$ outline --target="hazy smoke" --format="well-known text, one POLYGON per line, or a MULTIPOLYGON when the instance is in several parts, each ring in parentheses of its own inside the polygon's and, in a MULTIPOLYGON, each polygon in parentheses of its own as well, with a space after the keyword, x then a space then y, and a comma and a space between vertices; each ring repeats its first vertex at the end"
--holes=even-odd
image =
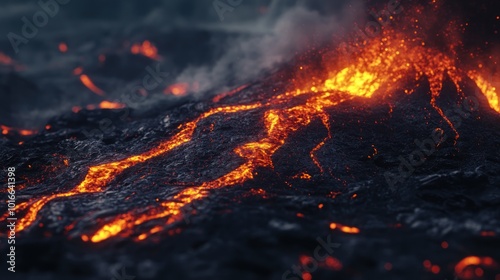
POLYGON ((282 11, 269 11, 274 15, 278 14, 277 18, 263 17, 250 22, 218 27, 230 31, 239 30, 243 35, 221 42, 215 42, 214 48, 222 48, 221 55, 214 64, 197 67, 187 67, 177 78, 177 82, 199 83, 201 92, 210 89, 224 87, 230 80, 247 81, 256 77, 265 70, 273 69, 278 64, 289 61, 302 52, 314 46, 320 46, 341 36, 345 26, 351 24, 356 17, 353 11, 363 11, 361 2, 351 2, 350 10, 343 7, 336 7, 327 11, 328 3, 319 7, 325 9, 322 14, 319 9, 313 9, 299 3, 282 11))

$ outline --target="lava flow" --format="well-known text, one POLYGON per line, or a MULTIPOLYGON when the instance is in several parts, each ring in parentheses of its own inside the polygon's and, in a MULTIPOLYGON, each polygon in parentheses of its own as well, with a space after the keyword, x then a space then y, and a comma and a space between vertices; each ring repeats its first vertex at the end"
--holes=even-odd
POLYGON ((0 64, 7 65, 13 65, 14 63, 13 59, 6 55, 0 52, 0 64))
MULTIPOLYGON (((38 198, 21 205, 27 209, 25 214, 18 222, 17 231, 27 230, 36 221, 40 210, 48 203, 56 199, 103 192, 108 184, 126 169, 156 157, 162 156, 194 140, 193 135, 200 122, 217 114, 229 115, 258 109, 264 111, 263 120, 265 131, 260 139, 246 143, 234 149, 234 153, 243 159, 243 163, 219 178, 194 186, 189 186, 169 199, 156 202, 147 209, 137 208, 111 218, 94 232, 82 235, 83 241, 101 242, 116 236, 136 236, 136 240, 143 240, 153 234, 160 232, 164 229, 155 227, 145 232, 134 232, 135 228, 149 221, 165 218, 165 227, 182 219, 182 209, 195 201, 206 198, 212 190, 239 185, 254 178, 256 169, 264 167, 273 168, 272 156, 285 144, 292 133, 306 127, 314 120, 320 120, 328 131, 327 136, 310 152, 310 157, 319 170, 323 170, 315 154, 332 136, 328 111, 345 101, 352 100, 381 99, 394 93, 399 89, 405 89, 409 94, 424 81, 429 83, 429 103, 454 132, 457 140, 460 134, 436 102, 441 93, 444 81, 449 78, 455 87, 460 100, 464 100, 463 85, 468 81, 476 84, 493 110, 500 113, 498 94, 493 84, 472 69, 461 70, 454 58, 437 49, 426 47, 420 40, 411 39, 406 33, 393 30, 386 30, 381 38, 371 39, 361 46, 353 61, 346 65, 328 65, 323 80, 312 79, 314 72, 303 74, 304 70, 297 70, 300 77, 295 80, 294 88, 263 101, 245 105, 223 106, 216 107, 202 114, 195 119, 179 126, 177 133, 168 140, 161 142, 155 147, 143 153, 112 162, 91 166, 82 182, 70 190, 38 198)), ((331 228, 354 234, 360 231, 356 228, 333 224, 331 228)), ((82 74, 82 82, 98 94, 103 94, 102 90, 97 90, 88 77, 82 74)), ((148 52, 140 51, 145 48, 150 50, 150 44, 138 46, 134 45, 132 52, 150 56, 148 52)), ((299 69, 311 69, 311 67, 302 67, 299 69)))
POLYGON ((134 54, 139 55, 139 54, 154 60, 158 60, 161 58, 158 54, 158 49, 149 41, 147 40, 141 43, 136 43, 132 45, 130 50, 132 54, 134 54))
POLYGON ((14 133, 16 133, 22 136, 30 136, 35 134, 38 132, 35 130, 21 129, 9 127, 4 125, 0 125, 0 129, 2 130, 2 135, 8 135, 14 133))

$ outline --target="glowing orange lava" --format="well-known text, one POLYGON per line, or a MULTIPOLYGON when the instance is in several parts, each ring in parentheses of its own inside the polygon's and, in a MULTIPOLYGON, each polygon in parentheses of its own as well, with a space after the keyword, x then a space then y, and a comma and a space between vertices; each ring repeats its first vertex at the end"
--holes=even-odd
POLYGON ((250 85, 243 85, 241 86, 236 88, 230 91, 221 93, 216 95, 212 100, 214 103, 218 103, 221 100, 226 97, 231 96, 243 90, 249 86, 250 85))
POLYGON ((22 136, 30 136, 35 134, 38 132, 35 130, 31 130, 14 128, 3 125, 0 125, 0 129, 2 130, 2 135, 8 135, 14 133, 18 134, 22 136))
POLYGON ((176 84, 171 85, 164 90, 165 95, 166 94, 172 94, 178 96, 180 96, 186 94, 189 88, 189 84, 185 83, 178 83, 176 84))
POLYGON ((141 43, 136 43, 132 45, 130 50, 132 54, 141 55, 145 56, 154 60, 158 60, 161 58, 158 54, 158 49, 149 41, 147 40, 141 43))
POLYGON ((0 64, 9 65, 13 65, 14 63, 13 59, 6 55, 0 52, 0 64))
MULTIPOLYGON (((329 64, 322 78, 312 78, 314 73, 297 79, 288 91, 254 104, 215 107, 179 127, 177 133, 148 151, 116 161, 91 166, 82 182, 68 191, 40 197, 29 202, 24 217, 19 219, 17 231, 21 231, 33 225, 43 207, 52 200, 61 198, 102 192, 124 170, 170 152, 193 140, 193 135, 200 122, 217 114, 226 115, 255 110, 263 112, 264 131, 252 140, 235 148, 233 152, 241 158, 242 163, 217 179, 188 187, 164 201, 158 201, 146 209, 139 208, 108 218, 95 232, 81 236, 83 241, 101 242, 116 236, 136 236, 136 240, 145 240, 148 236, 163 231, 163 227, 155 227, 143 232, 136 232, 138 226, 153 220, 164 219, 165 227, 182 220, 182 209, 195 201, 206 198, 214 189, 236 186, 254 178, 257 168, 274 168, 272 157, 287 141, 291 134, 309 125, 314 120, 320 121, 327 130, 325 137, 310 152, 311 161, 323 172, 321 163, 315 153, 323 147, 332 137, 328 112, 340 104, 350 100, 371 100, 375 102, 391 95, 401 89, 406 89, 409 94, 425 80, 429 85, 429 105, 441 116, 443 120, 455 133, 458 140, 459 134, 452 123, 437 104, 445 80, 449 78, 455 87, 460 100, 465 96, 462 88, 465 81, 473 81, 488 101, 493 110, 500 112, 497 90, 476 72, 461 69, 450 55, 439 50, 427 47, 421 41, 408 39, 405 34, 392 31, 385 31, 382 37, 365 42, 353 60, 347 63, 329 64)), ((157 50, 148 40, 140 44, 133 45, 131 51, 135 54, 140 54, 153 58, 157 57, 157 50)), ((360 233, 359 228, 332 223, 329 228, 352 234, 360 233)), ((103 95, 103 91, 96 87, 86 75, 80 75, 82 82, 96 94, 103 95)), ((189 85, 177 85, 168 92, 177 95, 185 94, 189 85)), ((465 264, 475 264, 478 260, 472 257, 458 264, 456 271, 462 271, 465 264)), ((434 273, 440 268, 430 268, 434 273)), ((488 259, 480 259, 483 264, 488 259)))
POLYGON ((81 75, 80 76, 80 81, 90 90, 96 94, 102 96, 106 93, 105 92, 94 84, 93 82, 87 75, 83 74, 81 75))
POLYGON ((77 76, 81 75, 83 73, 83 69, 82 67, 78 67, 73 70, 73 74, 77 76))
POLYGON ((455 265, 455 274, 462 279, 475 279, 475 277, 480 277, 483 275, 477 275, 478 270, 474 268, 481 266, 487 268, 493 268, 497 267, 497 263, 490 257, 468 256, 463 259, 455 265))

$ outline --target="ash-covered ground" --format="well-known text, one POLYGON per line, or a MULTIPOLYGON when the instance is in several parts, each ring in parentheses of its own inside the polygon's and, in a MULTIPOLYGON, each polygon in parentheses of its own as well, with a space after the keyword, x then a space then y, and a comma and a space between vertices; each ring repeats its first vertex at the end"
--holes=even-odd
MULTIPOLYGON (((316 153, 321 169, 311 159, 310 153, 329 133, 318 117, 308 125, 290 134, 286 142, 272 157, 274 168, 257 168, 253 179, 237 185, 211 190, 209 196, 184 209, 182 220, 167 225, 167 218, 153 220, 136 228, 137 232, 159 225, 163 230, 139 242, 136 233, 125 237, 119 236, 97 243, 82 240, 82 235, 92 234, 112 217, 136 209, 146 209, 159 200, 168 200, 186 188, 219 178, 242 163, 242 158, 233 152, 236 147, 259 139, 266 132, 263 119, 267 109, 262 108, 231 114, 216 114, 201 121, 189 142, 167 153, 131 167, 119 174, 100 192, 55 199, 41 209, 33 226, 16 234, 16 273, 9 272, 4 261, 0 275, 6 279, 308 279, 455 279, 457 263, 468 257, 477 256, 484 263, 471 268, 477 279, 498 279, 500 272, 500 118, 469 80, 463 92, 473 103, 459 102, 459 95, 450 80, 445 81, 443 92, 437 102, 457 129, 460 138, 430 104, 429 86, 424 79, 410 96, 399 90, 383 100, 355 98, 327 110, 332 136, 316 153), (493 259, 493 263, 485 264, 485 257, 493 259), (317 260, 318 249, 324 260, 317 260)), ((4 107, 2 121, 10 126, 39 129, 35 136, 23 137, 14 132, 2 137, 0 144, 2 167, 16 167, 16 203, 71 190, 83 180, 90 167, 144 153, 177 133, 179 126, 216 107, 259 102, 289 90, 291 64, 242 70, 239 74, 232 73, 256 56, 259 65, 274 57, 279 64, 283 59, 244 49, 247 56, 242 63, 225 63, 241 53, 240 47, 212 48, 222 42, 272 42, 276 37, 249 36, 244 25, 233 31, 221 27, 217 13, 209 10, 218 25, 212 29, 178 27, 160 31, 141 26, 117 34, 92 26, 69 32, 43 31, 16 56, 19 68, 6 65, 0 73, 0 92, 4 107), (130 41, 141 42, 146 39, 155 42, 163 59, 157 60, 130 53, 130 41), (197 91, 180 97, 163 94, 164 88, 187 77, 199 83, 197 91), (128 97, 151 71, 158 73, 158 85, 137 101, 128 97), (80 66, 106 94, 101 97, 87 89, 71 71, 80 66), (86 110, 84 106, 110 100, 127 104, 127 108, 86 110), (213 97, 243 84, 247 87, 214 101, 213 97), (69 52, 62 54, 57 47, 62 40, 68 44, 69 52), (70 110, 72 106, 83 107, 75 113, 70 110), (102 53, 106 61, 97 59, 102 53)), ((6 236, 2 230, 1 254, 7 251, 6 236)), ((261 12, 260 4, 241 10, 261 12)), ((291 107, 304 101, 299 98, 282 107, 291 107)), ((240 11, 235 9, 224 22, 231 20, 240 11)), ((1 204, 0 213, 7 213, 7 204, 1 204)), ((27 211, 17 211, 18 219, 27 211)))

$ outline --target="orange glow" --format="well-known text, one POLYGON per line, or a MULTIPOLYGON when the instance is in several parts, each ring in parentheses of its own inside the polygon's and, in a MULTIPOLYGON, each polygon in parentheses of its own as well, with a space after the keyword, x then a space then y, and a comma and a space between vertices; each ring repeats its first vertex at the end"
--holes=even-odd
POLYGON ((96 94, 102 96, 106 93, 102 90, 103 89, 98 88, 88 76, 84 74, 83 73, 80 77, 81 82, 90 90, 96 94))
POLYGON ((309 180, 313 177, 311 175, 305 172, 302 172, 298 174, 292 177, 292 178, 296 179, 300 179, 299 178, 303 180, 309 180))
POLYGON ((0 52, 0 64, 9 65, 13 65, 14 63, 13 59, 6 55, 0 52))
POLYGON ((478 274, 475 268, 482 266, 488 268, 493 268, 497 267, 497 263, 490 257, 468 256, 463 259, 455 265, 455 274, 461 278, 470 279, 474 278, 474 273, 478 274), (467 269, 471 267, 473 269, 467 269))
POLYGON ((0 129, 1 129, 3 135, 8 135, 14 133, 23 136, 30 136, 35 134, 39 131, 33 130, 21 129, 9 127, 4 125, 0 125, 0 129))
POLYGON ((341 261, 336 258, 329 256, 328 256, 325 261, 325 263, 326 267, 333 270, 340 271, 343 267, 341 261))
POLYGON ((126 106, 125 104, 116 102, 107 101, 103 101, 99 104, 99 108, 104 109, 118 109, 125 108, 126 106))
POLYGON ((87 105, 86 108, 88 110, 94 110, 98 108, 101 109, 118 109, 125 108, 126 106, 125 104, 117 102, 107 101, 103 101, 97 105, 91 104, 87 105))
POLYGON ((180 96, 186 94, 189 88, 189 84, 185 83, 178 83, 176 84, 171 85, 164 90, 165 95, 166 94, 172 94, 178 96, 180 96))
POLYGON ((82 108, 78 106, 73 106, 72 108, 72 112, 77 113, 80 111, 81 111, 82 108))
MULTIPOLYGON (((39 211, 48 203, 56 199, 103 192, 112 181, 125 170, 170 152, 193 140, 193 135, 201 121, 205 124, 214 122, 204 121, 215 115, 225 116, 258 109, 262 114, 262 132, 233 150, 234 154, 240 157, 240 165, 212 180, 189 186, 163 200, 154 201, 149 207, 132 209, 102 221, 95 232, 87 235, 87 240, 95 243, 104 241, 116 236, 125 237, 133 236, 138 240, 145 240, 150 236, 166 230, 166 226, 175 224, 182 220, 183 210, 192 203, 206 198, 212 190, 233 187, 253 179, 259 168, 274 168, 273 156, 287 141, 292 134, 310 125, 313 121, 320 122, 326 129, 324 137, 309 153, 310 159, 319 170, 324 171, 317 153, 332 136, 328 113, 344 102, 380 102, 394 94, 412 94, 422 81, 429 83, 428 94, 429 104, 459 138, 458 132, 437 103, 445 80, 449 78, 456 89, 457 97, 464 97, 461 85, 464 80, 473 80, 489 102, 490 106, 499 113, 496 89, 481 76, 462 67, 458 67, 456 61, 447 53, 430 47, 417 38, 408 37, 408 33, 387 29, 382 32, 381 37, 368 40, 361 46, 351 62, 325 63, 324 69, 315 70, 314 66, 303 65, 290 86, 271 97, 252 104, 215 107, 182 124, 174 135, 146 151, 133 155, 122 156, 120 160, 90 166, 83 180, 69 191, 39 197, 26 203, 26 214, 18 220, 18 232, 28 228, 36 221, 39 211), (147 230, 144 224, 153 220, 159 220, 164 227, 147 230)), ((157 50, 148 40, 140 44, 133 44, 131 53, 157 58, 157 50)), ((166 88, 165 93, 177 95, 185 94, 191 85, 181 83, 166 88)), ((351 234, 360 234, 360 228, 331 223, 329 228, 351 234)), ((80 75, 81 82, 97 94, 104 95, 103 91, 95 86, 87 75, 80 75)), ((476 257, 470 257, 457 264, 456 270, 461 271, 477 259, 484 265, 487 260, 476 257)), ((433 266, 429 261, 428 270, 439 274, 440 266, 433 266)), ((228 94, 213 99, 215 104, 228 94)), ((334 197, 341 193, 331 192, 329 196, 334 197)), ((305 173, 302 178, 309 179, 310 175, 305 173)), ((375 156, 378 151, 373 147, 375 156)))
POLYGON ((357 234, 361 232, 360 231, 359 228, 355 227, 351 227, 343 225, 336 223, 331 223, 330 225, 330 229, 334 230, 337 229, 345 233, 353 234, 357 234))
POLYGON ((432 273, 437 274, 440 272, 440 267, 437 265, 432 265, 431 270, 432 273))
POLYGON ((62 53, 64 53, 68 51, 68 47, 66 43, 62 42, 59 45, 59 51, 62 53))
POLYGON ((423 265, 426 269, 430 270, 432 266, 432 264, 429 260, 425 260, 423 263, 423 265))
POLYGON ((478 74, 479 73, 472 71, 468 71, 468 75, 476 84, 481 91, 485 96, 486 97, 491 108, 500 113, 500 106, 498 93, 496 87, 495 87, 488 81, 483 77, 478 74))
POLYGON ((226 97, 231 96, 241 91, 249 86, 250 85, 243 85, 239 87, 227 92, 221 93, 213 97, 212 101, 215 103, 217 103, 221 100, 226 97))
POLYGON ((147 40, 141 43, 136 43, 132 45, 130 50, 132 54, 141 55, 145 56, 154 60, 158 60, 161 58, 158 54, 158 49, 149 41, 147 40))
POLYGON ((73 70, 73 74, 77 76, 81 75, 83 73, 83 69, 82 67, 78 67, 73 70))

